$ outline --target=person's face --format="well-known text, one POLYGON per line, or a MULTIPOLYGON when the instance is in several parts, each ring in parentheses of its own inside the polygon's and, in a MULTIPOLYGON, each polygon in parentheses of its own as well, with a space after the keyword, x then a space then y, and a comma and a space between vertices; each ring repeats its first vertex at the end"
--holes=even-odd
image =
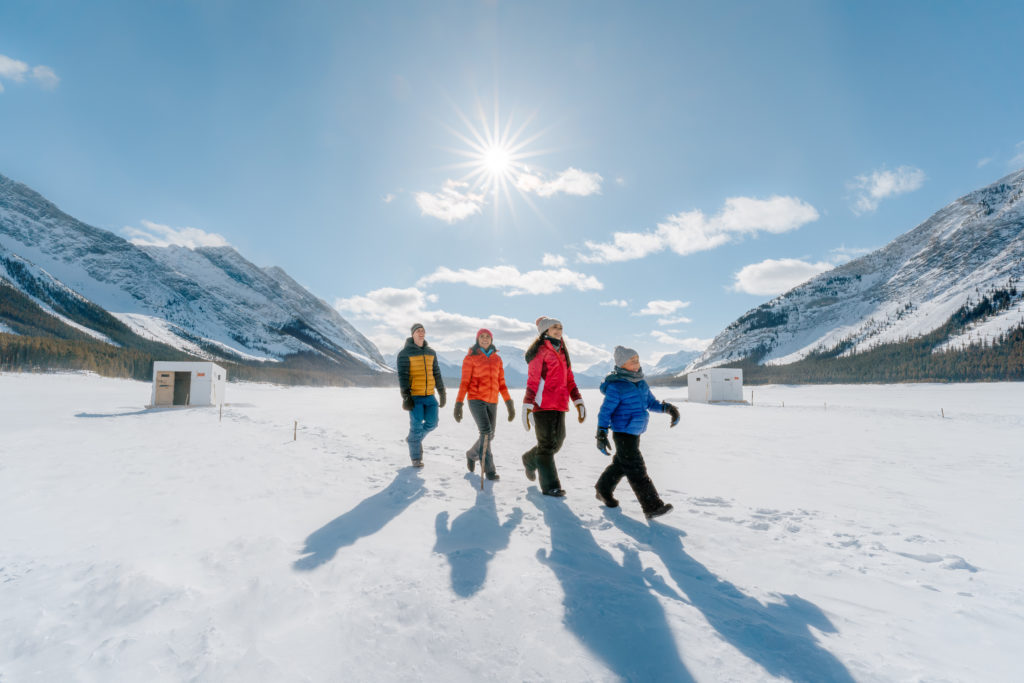
POLYGON ((640 368, 641 364, 638 356, 634 356, 628 361, 621 366, 628 371, 637 372, 640 368))
POLYGON ((555 339, 561 339, 563 332, 563 328, 561 324, 557 323, 548 328, 547 335, 555 339))
POLYGON ((424 342, 426 333, 424 328, 418 328, 412 335, 413 340, 418 346, 422 346, 424 342))
POLYGON ((478 337, 478 342, 481 347, 486 348, 490 346, 492 341, 492 336, 486 333, 481 333, 478 337))

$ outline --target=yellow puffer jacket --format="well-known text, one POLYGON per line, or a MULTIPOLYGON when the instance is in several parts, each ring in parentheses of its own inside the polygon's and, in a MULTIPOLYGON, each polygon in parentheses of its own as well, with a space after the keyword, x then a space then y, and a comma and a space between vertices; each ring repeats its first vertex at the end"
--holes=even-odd
POLYGON ((419 348, 410 336, 407 340, 405 347, 398 354, 397 363, 400 387, 403 397, 412 396, 432 396, 436 388, 440 396, 444 396, 445 390, 435 352, 426 342, 419 348))

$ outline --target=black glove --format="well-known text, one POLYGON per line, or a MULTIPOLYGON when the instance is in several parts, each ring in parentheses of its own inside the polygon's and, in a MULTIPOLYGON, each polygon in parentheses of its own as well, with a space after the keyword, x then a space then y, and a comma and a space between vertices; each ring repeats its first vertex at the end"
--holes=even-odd
POLYGON ((516 413, 514 406, 514 402, 510 399, 505 401, 508 414, 508 421, 510 422, 514 421, 516 413))
POLYGON ((676 426, 680 420, 680 414, 677 408, 672 404, 663 401, 661 405, 663 412, 668 413, 671 417, 670 428, 676 426))
POLYGON ((411 395, 404 395, 403 398, 402 408, 406 411, 411 411, 414 407, 414 401, 411 395))
POLYGON ((441 408, 445 407, 446 403, 446 394, 444 391, 440 391, 442 392, 439 392, 439 407, 441 408))
POLYGON ((456 402, 454 409, 454 418, 457 422, 461 422, 463 415, 463 410, 464 402, 456 402))
POLYGON ((603 428, 598 428, 596 435, 597 447, 599 451, 606 455, 612 455, 612 447, 609 441, 608 436, 607 429, 603 428))

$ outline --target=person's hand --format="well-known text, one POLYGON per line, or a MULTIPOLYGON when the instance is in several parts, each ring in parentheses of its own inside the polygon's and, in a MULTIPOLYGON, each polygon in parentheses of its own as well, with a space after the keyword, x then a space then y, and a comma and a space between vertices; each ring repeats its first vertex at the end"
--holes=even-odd
POLYGON ((454 418, 456 422, 461 422, 463 415, 463 402, 456 402, 454 409, 454 418))
POLYGON ((671 416, 670 428, 676 426, 680 420, 680 414, 676 406, 666 402, 662 402, 661 406, 663 411, 671 416))
POLYGON ((439 406, 440 408, 444 408, 446 404, 446 394, 444 391, 440 391, 442 392, 439 392, 439 406))
POLYGON ((414 407, 414 401, 410 394, 407 396, 403 396, 403 401, 402 406, 403 410, 407 411, 411 411, 414 407))
POLYGON ((514 402, 510 399, 505 401, 508 414, 508 421, 511 422, 515 419, 515 413, 514 402))
POLYGON ((606 455, 612 455, 612 448, 608 438, 607 428, 598 428, 596 435, 597 449, 606 455))
POLYGON ((586 411, 584 403, 582 398, 577 400, 573 401, 578 413, 578 422, 583 423, 585 419, 586 415, 586 411))
POLYGON ((526 431, 530 431, 532 423, 532 414, 534 409, 534 405, 530 404, 523 404, 523 408, 522 417, 523 425, 526 431))

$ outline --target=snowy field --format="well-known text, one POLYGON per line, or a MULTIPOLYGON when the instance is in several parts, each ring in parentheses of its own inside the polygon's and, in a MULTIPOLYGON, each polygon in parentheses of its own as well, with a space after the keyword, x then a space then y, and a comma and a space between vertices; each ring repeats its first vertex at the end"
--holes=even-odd
POLYGON ((683 424, 669 431, 667 417, 656 415, 641 443, 654 481, 674 512, 647 523, 625 481, 616 492, 623 506, 607 511, 594 499, 593 484, 608 460, 593 447, 599 393, 583 392, 591 415, 583 426, 572 420, 558 462, 567 499, 545 499, 523 475, 518 456, 533 442, 519 422, 499 424, 494 450, 502 480, 485 484, 465 470, 464 451, 476 437, 471 418, 455 424, 449 403, 438 430, 427 438, 424 470, 409 468, 398 389, 319 389, 231 383, 221 422, 216 408, 146 411, 150 385, 87 375, 2 375, 0 388, 0 681, 709 681, 1020 681, 1024 670, 1024 384, 755 387, 752 407, 685 404, 685 389, 655 389, 659 398, 678 402, 683 424))

